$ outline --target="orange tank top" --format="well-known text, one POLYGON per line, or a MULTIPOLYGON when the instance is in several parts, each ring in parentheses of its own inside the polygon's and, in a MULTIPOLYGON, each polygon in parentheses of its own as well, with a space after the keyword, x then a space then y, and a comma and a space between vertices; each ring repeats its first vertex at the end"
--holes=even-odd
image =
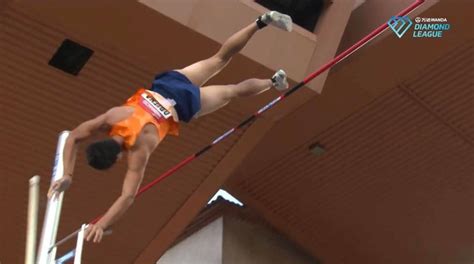
POLYGON ((179 135, 179 124, 173 120, 173 118, 168 110, 160 104, 154 93, 148 90, 141 88, 131 97, 127 100, 124 106, 130 106, 134 108, 134 112, 127 118, 113 125, 109 134, 111 136, 121 136, 124 140, 125 148, 129 149, 134 145, 139 134, 144 126, 150 123, 156 127, 161 141, 168 134, 176 136, 179 135))

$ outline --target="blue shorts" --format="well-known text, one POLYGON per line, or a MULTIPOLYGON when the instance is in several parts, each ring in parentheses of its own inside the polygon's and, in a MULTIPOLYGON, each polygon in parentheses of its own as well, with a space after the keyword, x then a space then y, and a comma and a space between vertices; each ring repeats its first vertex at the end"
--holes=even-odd
POLYGON ((195 85, 184 75, 176 71, 168 71, 157 75, 152 83, 151 90, 160 94, 165 98, 172 99, 176 102, 175 108, 180 120, 188 123, 196 113, 200 111, 201 107, 200 94, 200 89, 195 85))

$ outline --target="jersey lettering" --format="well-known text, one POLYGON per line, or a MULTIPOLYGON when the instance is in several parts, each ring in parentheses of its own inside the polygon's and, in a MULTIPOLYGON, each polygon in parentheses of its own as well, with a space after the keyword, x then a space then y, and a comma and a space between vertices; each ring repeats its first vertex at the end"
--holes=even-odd
POLYGON ((158 100, 151 95, 145 92, 144 91, 141 95, 140 105, 151 114, 158 120, 167 119, 172 116, 171 112, 158 102, 158 100))

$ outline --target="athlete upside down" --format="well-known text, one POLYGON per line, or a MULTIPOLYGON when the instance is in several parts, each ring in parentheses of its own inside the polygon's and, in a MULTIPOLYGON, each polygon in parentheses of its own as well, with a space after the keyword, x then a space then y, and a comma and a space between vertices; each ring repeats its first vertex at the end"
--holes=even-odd
POLYGON ((66 141, 63 153, 64 165, 64 176, 52 184, 48 193, 49 199, 65 190, 71 185, 78 143, 94 134, 102 132, 108 135, 107 139, 88 145, 86 152, 89 165, 100 170, 108 169, 120 158, 123 152, 127 153, 128 168, 123 182, 122 193, 98 222, 89 226, 85 236, 87 241, 100 242, 102 238, 104 230, 117 221, 132 204, 140 186, 149 157, 163 139, 169 134, 177 136, 179 131, 179 122, 189 122, 194 118, 214 112, 227 104, 234 98, 255 95, 274 87, 280 91, 289 88, 284 70, 279 70, 270 79, 249 79, 237 84, 203 86, 207 81, 223 69, 235 54, 242 50, 253 35, 268 24, 290 32, 292 28, 292 22, 290 17, 275 11, 271 11, 261 16, 253 23, 242 29, 227 39, 217 53, 209 58, 195 63, 182 69, 165 72, 155 77, 150 89, 140 89, 121 106, 115 107, 91 120, 84 122, 71 131, 66 141))

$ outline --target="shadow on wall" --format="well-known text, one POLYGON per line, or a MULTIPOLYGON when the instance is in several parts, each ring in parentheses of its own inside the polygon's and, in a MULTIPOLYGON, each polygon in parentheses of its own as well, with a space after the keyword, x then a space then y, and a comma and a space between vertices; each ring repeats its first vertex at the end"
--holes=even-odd
POLYGON ((346 49, 362 37, 374 30, 376 26, 388 21, 390 17, 402 10, 414 2, 414 0, 383 1, 378 0, 367 0, 352 12, 337 52, 338 53, 346 49))

